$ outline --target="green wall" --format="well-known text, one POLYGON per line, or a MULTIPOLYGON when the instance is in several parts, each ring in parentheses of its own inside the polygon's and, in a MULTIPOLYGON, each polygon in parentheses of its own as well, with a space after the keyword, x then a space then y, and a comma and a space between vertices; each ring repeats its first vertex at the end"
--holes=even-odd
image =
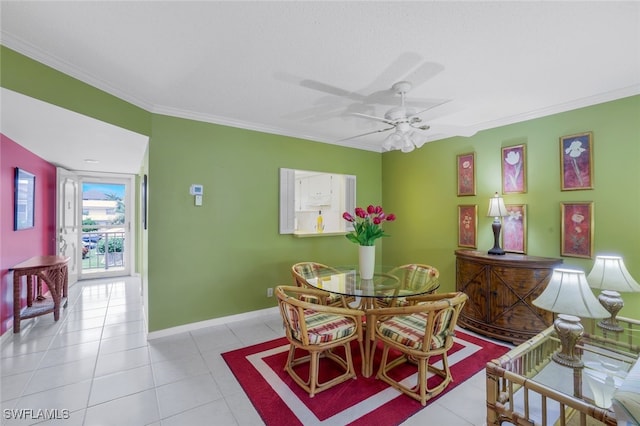
MULTIPOLYGON (((275 306, 275 299, 266 297, 266 288, 291 281, 289 269, 292 263, 309 259, 332 264, 356 263, 356 247, 341 237, 296 238, 278 234, 278 170, 283 167, 357 175, 357 205, 382 203, 385 211, 397 214, 398 220, 385 226, 391 237, 379 241, 378 259, 385 263, 426 262, 440 268, 444 289, 454 289, 454 276, 458 204, 478 204, 478 248, 484 250, 493 245, 489 218, 484 217, 490 195, 500 189, 500 147, 527 143, 528 193, 506 197, 507 202, 528 204, 528 254, 559 257, 560 201, 595 201, 595 253, 610 251, 622 254, 631 273, 640 280, 640 224, 635 218, 640 205, 640 168, 636 167, 640 157, 639 96, 486 131, 471 138, 455 138, 431 143, 409 154, 371 152, 153 114, 0 46, 0 86, 150 136, 150 144, 140 171, 149 175, 149 230, 137 232, 139 271, 148 290, 149 331, 275 306), (594 134, 595 189, 590 191, 559 191, 559 136, 591 130, 594 134), (457 154, 476 151, 477 175, 477 197, 456 197, 455 159, 457 154), (204 205, 196 208, 188 189, 192 183, 204 184, 204 205)), ((627 303, 623 315, 639 318, 640 296, 623 295, 627 303)), ((591 261, 565 257, 565 263, 589 270, 591 261)))
POLYGON ((150 135, 151 114, 143 109, 129 103, 36 61, 30 59, 0 44, 0 86, 87 116, 145 135, 150 135))
MULTIPOLYGON (((622 255, 631 274, 640 281, 640 225, 636 213, 640 208, 640 95, 619 100, 481 132, 470 138, 457 137, 430 143, 408 155, 397 152, 383 153, 383 198, 386 209, 395 211, 398 217, 391 231, 393 237, 384 241, 384 263, 424 262, 436 266, 441 272, 442 289, 453 290, 455 286, 455 261, 454 252, 457 248, 457 205, 474 204, 478 206, 478 250, 487 250, 493 246, 492 218, 486 217, 489 199, 495 191, 501 192, 501 147, 525 143, 527 160, 527 193, 504 195, 507 204, 526 204, 528 220, 528 255, 560 257, 560 202, 594 201, 594 254, 614 253, 622 255), (594 172, 594 190, 560 191, 560 160, 559 137, 587 131, 593 132, 594 172), (476 196, 457 197, 456 156, 468 152, 476 152, 476 196)), ((640 318, 640 295, 623 294, 626 304, 620 315, 640 318)), ((593 262, 589 259, 563 257, 565 264, 589 272, 593 262)))
POLYGON ((293 282, 289 269, 293 263, 310 260, 332 264, 351 264, 357 261, 357 247, 342 236, 302 238, 279 234, 279 169, 283 167, 357 175, 357 203, 379 203, 381 199, 381 154, 166 116, 154 115, 153 132, 149 149, 149 286, 150 330, 158 330, 173 326, 275 306, 275 299, 266 297, 266 288, 293 282), (204 185, 203 207, 194 207, 194 197, 188 193, 191 183, 204 185))

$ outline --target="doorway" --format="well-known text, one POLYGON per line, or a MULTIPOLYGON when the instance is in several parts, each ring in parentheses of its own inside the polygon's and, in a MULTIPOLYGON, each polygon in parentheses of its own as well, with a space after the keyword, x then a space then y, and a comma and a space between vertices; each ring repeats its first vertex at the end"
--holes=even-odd
POLYGON ((79 279, 85 279, 115 276, 130 275, 133 260, 132 224, 131 220, 133 208, 131 189, 132 185, 132 179, 127 177, 93 176, 80 176, 80 211, 81 226, 79 235, 81 251, 81 259, 79 271, 79 279))

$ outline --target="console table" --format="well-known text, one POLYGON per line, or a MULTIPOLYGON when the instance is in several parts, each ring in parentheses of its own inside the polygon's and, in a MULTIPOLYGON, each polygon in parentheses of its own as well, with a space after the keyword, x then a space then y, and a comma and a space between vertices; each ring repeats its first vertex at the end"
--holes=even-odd
POLYGON ((20 332, 20 324, 21 320, 53 312, 55 321, 59 321, 60 307, 67 305, 68 277, 67 263, 71 258, 53 255, 51 256, 35 256, 10 268, 13 273, 13 299, 14 309, 13 330, 14 334, 20 332), (27 286, 27 306, 21 309, 21 285, 25 275, 27 286), (42 292, 42 282, 47 284, 50 296, 45 296, 42 292))
POLYGON ((456 250, 456 288, 470 296, 458 319, 459 325, 484 335, 518 344, 534 336, 551 325, 554 319, 552 313, 533 306, 532 302, 545 288, 551 276, 553 269, 563 263, 562 259, 529 256, 520 254, 490 255, 485 252, 470 250, 456 250))

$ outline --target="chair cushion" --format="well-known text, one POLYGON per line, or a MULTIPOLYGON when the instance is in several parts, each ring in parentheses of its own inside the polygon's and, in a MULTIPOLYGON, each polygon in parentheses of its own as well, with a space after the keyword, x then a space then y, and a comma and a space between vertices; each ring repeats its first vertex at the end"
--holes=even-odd
MULTIPOLYGON (((420 312, 409 315, 395 316, 380 324, 379 330, 382 335, 404 346, 415 349, 422 350, 428 314, 423 312, 420 312)), ((437 316, 432 340, 430 346, 427 350, 433 350, 443 347, 446 341, 447 333, 452 311, 448 309, 443 311, 437 316)))
MULTIPOLYGON (((356 330, 356 323, 350 318, 334 314, 319 312, 307 308, 305 311, 305 320, 310 344, 316 344, 325 343, 353 335, 356 330)), ((292 337, 301 341, 300 321, 298 317, 298 312, 296 309, 288 308, 287 313, 291 330, 292 337)))
POLYGON ((403 279, 403 288, 408 289, 417 289, 426 287, 428 283, 434 280, 437 274, 437 273, 434 269, 422 267, 422 266, 413 265, 405 270, 405 273, 403 279))

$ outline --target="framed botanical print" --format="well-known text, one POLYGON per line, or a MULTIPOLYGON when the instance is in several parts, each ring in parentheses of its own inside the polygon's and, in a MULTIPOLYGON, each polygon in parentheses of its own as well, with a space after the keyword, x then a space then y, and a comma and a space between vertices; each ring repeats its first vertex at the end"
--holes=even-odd
POLYGON ((476 195, 475 162, 475 152, 458 155, 457 158, 457 196, 467 196, 476 195))
POLYGON ((526 144, 521 144, 502 148, 502 157, 501 161, 502 169, 502 194, 526 193, 526 144))
POLYGON ((477 248, 477 205, 458 205, 458 246, 462 247, 477 248))
POLYGON ((508 215, 503 218, 502 247, 507 252, 526 254, 527 248, 527 204, 507 204, 505 205, 508 215))
POLYGON ((593 239, 594 225, 593 202, 574 202, 572 203, 561 203, 561 255, 564 256, 584 258, 593 258, 594 241, 593 239))
POLYGON ((561 178, 561 190, 565 191, 574 190, 593 189, 593 136, 591 132, 560 137, 561 178))

